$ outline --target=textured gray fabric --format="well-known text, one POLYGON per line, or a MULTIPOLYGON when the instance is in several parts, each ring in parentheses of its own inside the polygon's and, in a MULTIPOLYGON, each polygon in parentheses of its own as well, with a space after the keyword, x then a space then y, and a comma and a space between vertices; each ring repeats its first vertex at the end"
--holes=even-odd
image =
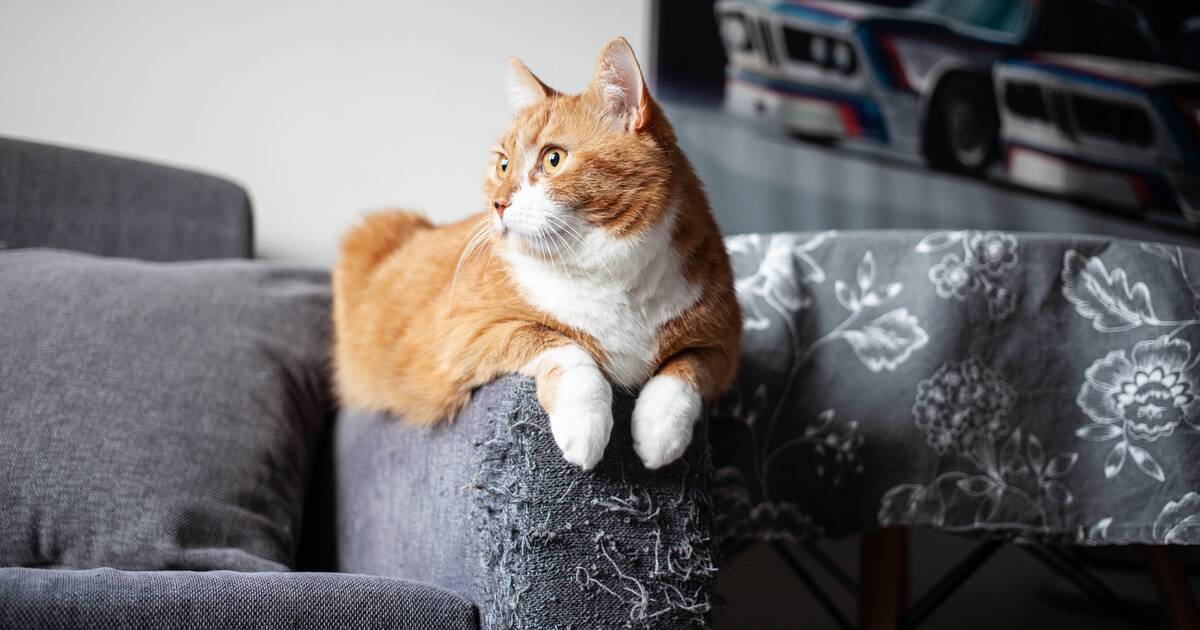
POLYGON ((220 178, 143 162, 0 137, 0 248, 48 247, 156 261, 251 257, 253 248, 252 219, 249 197, 241 187, 220 178))
POLYGON ((435 583, 464 594, 476 601, 478 564, 471 544, 479 537, 470 520, 473 492, 469 486, 478 468, 481 425, 492 421, 491 412, 499 409, 506 390, 497 383, 481 389, 458 421, 427 428, 409 426, 386 414, 374 414, 351 409, 342 410, 336 422, 334 444, 337 555, 338 571, 391 576, 435 583))
POLYGON ((1180 247, 1084 237, 957 231, 754 235, 729 238, 745 322, 743 357, 736 391, 721 407, 711 435, 718 471, 714 492, 720 535, 760 538, 847 534, 890 524, 924 524, 955 531, 990 531, 1020 538, 1052 539, 1083 544, 1148 543, 1200 544, 1200 310, 1200 251, 1180 247))
POLYGON ((325 384, 329 300, 326 273, 246 261, 156 264, 37 249, 0 252, 0 435, 0 565, 74 568, 279 570, 292 567, 313 443, 331 407, 325 384))
POLYGON ((392 628, 406 630, 472 630, 478 627, 475 607, 460 596, 434 586, 414 582, 369 576, 320 573, 244 573, 223 571, 201 572, 125 572, 109 569, 85 570, 0 569, 0 628, 40 630, 89 628, 102 629, 318 628, 334 630, 342 628, 392 628))
POLYGON ((385 415, 343 411, 337 429, 339 555, 342 570, 388 575, 439 583, 465 594, 482 608, 485 628, 647 627, 664 629, 704 625, 710 606, 710 584, 715 573, 707 496, 709 466, 703 429, 683 461, 658 471, 646 471, 632 450, 629 427, 633 396, 617 395, 613 436, 599 467, 584 473, 564 461, 549 432, 548 418, 537 403, 533 382, 511 376, 481 388, 455 424, 429 429, 407 426, 385 415))

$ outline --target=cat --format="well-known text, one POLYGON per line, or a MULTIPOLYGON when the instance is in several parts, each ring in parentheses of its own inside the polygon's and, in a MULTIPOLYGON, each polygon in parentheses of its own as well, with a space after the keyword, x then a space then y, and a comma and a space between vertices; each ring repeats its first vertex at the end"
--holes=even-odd
POLYGON ((579 95, 563 95, 545 85, 520 61, 511 58, 507 89, 513 123, 494 149, 483 187, 487 211, 438 228, 417 213, 386 211, 368 216, 344 237, 333 275, 336 386, 344 405, 391 412, 419 425, 452 419, 465 405, 474 389, 505 373, 520 373, 535 379, 538 400, 549 415, 551 432, 565 459, 587 471, 601 459, 612 428, 612 386, 639 391, 631 423, 635 452, 651 470, 679 459, 688 445, 703 403, 714 399, 731 384, 738 360, 741 322, 728 255, 701 185, 660 106, 651 98, 632 48, 622 37, 605 45, 589 87, 579 95))

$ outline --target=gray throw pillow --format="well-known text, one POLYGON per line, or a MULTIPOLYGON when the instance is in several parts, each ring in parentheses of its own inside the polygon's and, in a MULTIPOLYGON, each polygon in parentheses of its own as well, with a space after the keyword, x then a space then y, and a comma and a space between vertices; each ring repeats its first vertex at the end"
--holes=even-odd
POLYGON ((0 566, 71 568, 285 570, 293 566, 305 489, 316 441, 332 405, 326 385, 329 306, 327 273, 253 261, 149 263, 49 250, 0 250, 0 566))

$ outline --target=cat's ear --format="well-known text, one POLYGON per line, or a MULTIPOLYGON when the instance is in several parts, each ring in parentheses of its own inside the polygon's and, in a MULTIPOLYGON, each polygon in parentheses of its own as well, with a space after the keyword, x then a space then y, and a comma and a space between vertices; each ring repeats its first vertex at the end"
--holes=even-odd
POLYGON ((506 78, 506 84, 507 98, 510 111, 514 114, 538 102, 555 94, 554 90, 544 84, 519 60, 514 57, 509 59, 509 67, 506 78))
POLYGON ((594 104, 602 117, 615 123, 623 129, 634 131, 642 131, 649 125, 651 116, 650 97, 642 73, 631 46, 622 36, 608 42, 601 53, 592 82, 585 94, 594 104))

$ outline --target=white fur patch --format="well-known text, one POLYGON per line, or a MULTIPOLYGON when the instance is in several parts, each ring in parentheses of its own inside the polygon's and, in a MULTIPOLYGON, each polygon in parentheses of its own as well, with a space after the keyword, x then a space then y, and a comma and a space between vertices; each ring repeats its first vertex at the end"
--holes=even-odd
POLYGON ((636 237, 621 239, 610 236, 603 229, 586 223, 547 197, 541 184, 518 189, 502 222, 512 232, 502 254, 524 299, 553 318, 593 337, 607 353, 609 362, 601 367, 613 382, 633 390, 651 376, 658 350, 658 330, 697 302, 702 288, 687 282, 670 238, 676 209, 669 210, 667 219, 636 237))
POLYGON ((647 468, 656 469, 675 461, 683 454, 692 439, 693 429, 702 407, 700 394, 692 384, 673 376, 661 375, 652 378, 642 390, 636 402, 632 418, 632 433, 635 450, 647 468))
POLYGON ((576 344, 545 350, 521 371, 526 374, 534 375, 549 364, 562 368, 550 418, 551 432, 565 459, 585 470, 591 470, 601 459, 610 437, 612 425, 612 394, 611 387, 590 355, 576 344))
POLYGON ((506 209, 501 222, 505 228, 512 231, 527 244, 535 245, 540 251, 544 248, 547 253, 554 251, 553 246, 563 247, 562 241, 552 237, 552 221, 546 217, 565 214, 565 210, 549 199, 544 182, 539 182, 531 186, 527 184, 517 188, 510 199, 510 206, 506 209))

